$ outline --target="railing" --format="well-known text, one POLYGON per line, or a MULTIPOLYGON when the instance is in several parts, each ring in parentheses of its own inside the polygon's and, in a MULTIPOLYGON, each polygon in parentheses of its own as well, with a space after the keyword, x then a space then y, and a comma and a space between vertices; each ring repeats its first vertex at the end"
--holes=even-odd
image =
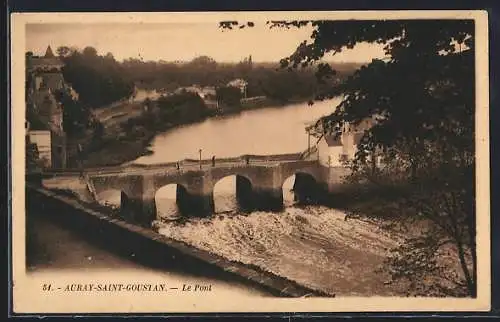
MULTIPOLYGON (((76 168, 54 169, 46 169, 40 174, 43 176, 54 176, 71 174, 72 175, 82 175, 82 172, 86 174, 90 173, 109 172, 121 172, 125 170, 144 169, 176 168, 178 164, 180 166, 196 165, 200 164, 200 160, 198 159, 185 159, 177 162, 169 162, 158 164, 129 164, 118 166, 109 166, 85 168, 84 169, 76 168)), ((216 166, 226 163, 245 163, 248 159, 251 165, 252 162, 277 162, 296 161, 304 159, 304 152, 302 153, 276 154, 274 155, 251 155, 249 154, 236 157, 220 158, 215 158, 215 162, 216 166)), ((201 164, 206 165, 212 164, 212 159, 202 159, 201 164)))
POLYGON ((303 159, 301 160, 308 158, 312 155, 318 152, 318 148, 317 145, 315 145, 304 151, 300 154, 300 159, 303 159))
POLYGON ((94 201, 98 201, 98 198, 97 193, 95 187, 88 174, 84 174, 84 178, 87 188, 90 193, 90 194, 94 200, 94 201))

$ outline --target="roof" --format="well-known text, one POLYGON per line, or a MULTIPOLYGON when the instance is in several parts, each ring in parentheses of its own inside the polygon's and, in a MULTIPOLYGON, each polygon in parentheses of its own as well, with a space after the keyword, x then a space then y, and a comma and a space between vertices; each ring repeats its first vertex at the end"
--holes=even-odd
POLYGON ((41 57, 31 57, 29 61, 29 65, 28 67, 33 69, 40 68, 59 68, 65 65, 64 64, 57 56, 54 55, 54 54, 50 46, 51 45, 49 45, 46 50, 45 56, 41 57))
POLYGON ((341 138, 340 136, 336 137, 336 135, 329 134, 325 134, 324 137, 325 141, 329 147, 336 146, 342 146, 341 138))
POLYGON ((31 57, 29 61, 29 67, 35 69, 40 67, 51 68, 59 68, 63 66, 64 66, 64 64, 61 60, 56 57, 51 58, 43 57, 31 57))
POLYGON ((44 73, 46 74, 42 74, 43 86, 53 91, 61 89, 64 87, 64 79, 62 74, 60 73, 44 73))
POLYGON ((37 110, 40 115, 48 115, 52 113, 53 111, 57 110, 57 102, 53 94, 48 90, 42 90, 40 91, 36 91, 32 96, 32 100, 37 110))
POLYGON ((366 118, 362 120, 357 124, 351 123, 349 126, 350 131, 357 132, 363 132, 366 130, 370 129, 375 124, 375 120, 372 118, 366 118))
POLYGON ((47 58, 55 58, 55 55, 54 55, 52 50, 50 46, 51 45, 49 45, 46 50, 46 52, 44 57, 47 58))
POLYGON ((355 145, 359 145, 359 144, 361 140, 364 135, 364 132, 355 132, 354 135, 354 143, 355 145))
POLYGON ((231 81, 226 85, 231 86, 246 86, 248 84, 245 80, 241 79, 236 79, 231 81))

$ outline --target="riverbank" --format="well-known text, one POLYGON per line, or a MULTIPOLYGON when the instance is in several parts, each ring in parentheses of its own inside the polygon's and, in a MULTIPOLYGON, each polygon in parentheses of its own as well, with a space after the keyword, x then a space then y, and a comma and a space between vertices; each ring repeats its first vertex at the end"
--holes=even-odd
MULTIPOLYGON (((267 98, 245 102, 241 107, 218 110, 208 110, 206 114, 202 115, 192 115, 181 120, 172 120, 168 122, 153 123, 154 114, 147 114, 147 112, 135 113, 133 117, 129 118, 124 118, 122 122, 116 118, 108 117, 103 121, 104 129, 104 135, 99 140, 92 143, 85 150, 82 162, 84 167, 114 166, 133 161, 142 156, 149 155, 153 153, 149 148, 150 144, 154 137, 160 133, 164 133, 188 125, 199 123, 211 118, 227 117, 239 114, 246 111, 270 108, 285 108, 292 105, 307 102, 306 99, 297 99, 286 102, 282 102, 267 98), (130 125, 126 131, 123 125, 127 123, 130 125)), ((73 159, 70 163, 74 164, 76 163, 73 159)), ((125 105, 124 110, 128 109, 125 105)), ((118 115, 121 116, 118 110, 118 115)))

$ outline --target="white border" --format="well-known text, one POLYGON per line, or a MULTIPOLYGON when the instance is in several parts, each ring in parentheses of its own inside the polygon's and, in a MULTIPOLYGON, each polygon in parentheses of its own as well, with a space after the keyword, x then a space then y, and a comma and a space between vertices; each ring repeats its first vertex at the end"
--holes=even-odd
MULTIPOLYGON (((431 311, 486 311, 490 309, 491 276, 490 267, 489 150, 489 125, 488 40, 487 11, 343 11, 339 12, 227 12, 205 13, 15 13, 11 15, 11 42, 12 144, 12 188, 13 294, 14 312, 61 313, 84 312, 93 313, 122 312, 280 312, 431 311), (25 269, 24 149, 24 80, 25 24, 32 23, 180 23, 206 22, 215 23, 226 20, 250 21, 340 19, 439 19, 474 19, 476 24, 476 124, 477 246, 478 297, 474 299, 374 297, 284 299, 280 298, 246 298, 238 300, 234 295, 213 293, 204 297, 188 297, 172 296, 168 297, 148 296, 139 297, 112 292, 106 296, 97 296, 77 294, 43 293, 40 288, 41 281, 26 274, 25 269)), ((115 273, 103 272, 96 278, 106 281, 113 276, 128 281, 142 279, 127 272, 115 273)), ((84 282, 90 278, 87 273, 79 274, 68 273, 61 276, 50 277, 59 281, 84 282)))

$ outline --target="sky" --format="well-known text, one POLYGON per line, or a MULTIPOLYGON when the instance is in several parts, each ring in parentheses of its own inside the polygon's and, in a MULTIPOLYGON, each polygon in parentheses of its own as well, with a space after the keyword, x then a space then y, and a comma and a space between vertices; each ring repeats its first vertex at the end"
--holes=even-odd
MULTIPOLYGON (((202 55, 207 55, 219 62, 237 62, 251 55, 254 62, 275 62, 293 53, 299 43, 310 38, 312 27, 296 29, 270 29, 264 24, 257 24, 252 28, 225 30, 218 28, 218 23, 115 23, 111 24, 95 23, 58 23, 30 24, 26 25, 26 51, 31 51, 38 55, 43 55, 49 44, 55 52, 57 47, 64 45, 77 47, 81 49, 87 46, 92 46, 101 54, 112 53, 117 60, 121 60, 129 58, 141 58, 145 60, 188 61, 195 57, 202 55)), ((334 62, 367 62, 374 58, 383 58, 383 51, 381 47, 368 44, 360 44, 351 50, 347 50, 328 60, 334 62)))

